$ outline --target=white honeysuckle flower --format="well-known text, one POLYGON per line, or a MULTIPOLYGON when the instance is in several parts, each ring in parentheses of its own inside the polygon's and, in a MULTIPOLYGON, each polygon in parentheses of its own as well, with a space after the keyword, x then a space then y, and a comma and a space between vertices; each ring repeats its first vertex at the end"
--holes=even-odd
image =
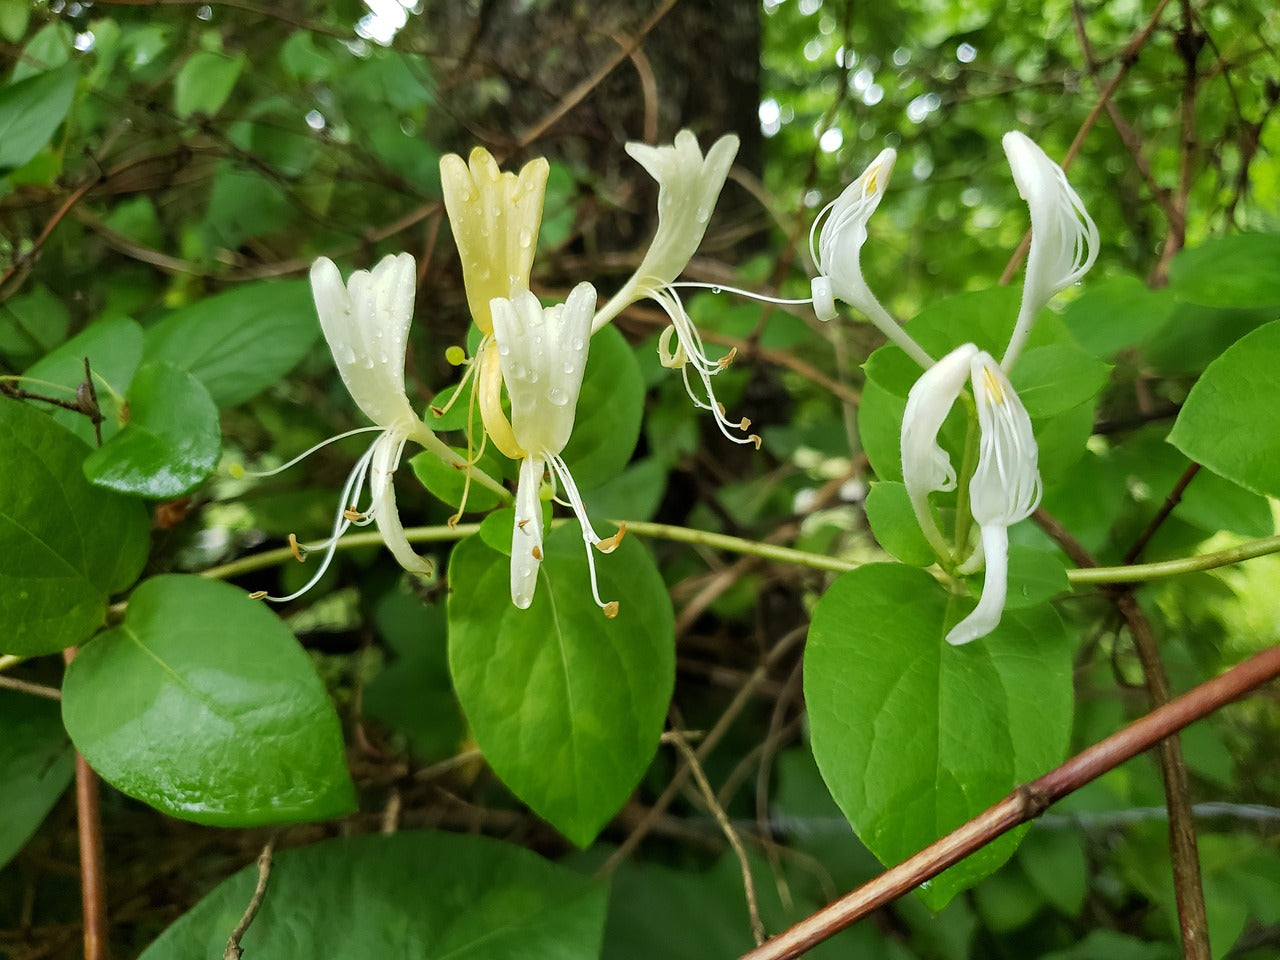
POLYGON ((1005 370, 1011 369, 1022 349, 1036 316, 1055 294, 1080 280, 1095 262, 1099 244, 1098 230, 1080 198, 1068 181, 1064 170, 1026 135, 1016 130, 1004 134, 1002 142, 1019 193, 1029 206, 1032 236, 1021 303, 1015 328, 1001 363, 1005 370))
POLYGON ((1000 365, 985 351, 977 351, 971 358, 971 379, 979 422, 979 453, 977 466, 970 482, 970 503, 972 516, 979 525, 986 569, 982 594, 977 607, 948 633, 946 641, 957 646, 989 634, 999 624, 1007 594, 1008 526, 1028 517, 1040 503, 1042 488, 1038 467, 1038 450, 1029 416, 1000 365))
POLYGON ((571 434, 588 353, 591 323, 597 297, 594 287, 586 282, 576 285, 564 304, 543 308, 537 297, 526 289, 513 291, 509 298, 494 298, 490 303, 496 352, 511 404, 511 430, 523 452, 518 481, 512 544, 511 581, 512 600, 518 608, 528 608, 533 600, 542 553, 542 512, 538 493, 546 468, 564 493, 579 522, 586 547, 593 597, 608 617, 617 615, 617 601, 604 602, 600 597, 592 547, 607 553, 616 547, 624 532, 602 540, 592 528, 580 493, 569 470, 560 455, 571 434))
POLYGON ((862 312, 888 338, 924 367, 929 367, 934 361, 899 325, 873 294, 863 278, 859 255, 867 239, 867 223, 882 199, 896 160, 896 151, 886 147, 872 162, 839 196, 820 211, 812 225, 810 235, 811 255, 819 274, 811 283, 814 308, 819 320, 828 321, 838 316, 834 300, 839 299, 862 312))
POLYGON ((309 590, 327 570, 341 536, 351 526, 376 522, 380 535, 401 566, 412 573, 431 573, 432 563, 414 552, 407 539, 398 514, 392 477, 409 439, 460 469, 469 469, 477 480, 495 491, 506 491, 494 480, 472 467, 438 438, 415 413, 405 393, 404 370, 407 337, 416 291, 415 258, 404 253, 385 257, 371 270, 355 270, 345 285, 336 265, 324 256, 314 262, 310 274, 313 297, 323 332, 341 377, 355 403, 376 426, 356 429, 322 442, 278 469, 254 476, 268 476, 292 466, 323 446, 356 433, 377 432, 377 437, 352 469, 344 486, 330 538, 315 544, 300 544, 290 537, 299 560, 311 552, 324 551, 322 563, 306 585, 288 596, 266 598, 283 603, 297 598, 309 590), (367 482, 369 486, 368 505, 362 509, 358 505, 367 482))
POLYGON ((681 129, 672 144, 656 147, 634 142, 626 144, 626 150, 659 184, 657 232, 638 269, 596 314, 592 324, 592 334, 616 317, 628 305, 646 297, 655 301, 669 317, 672 325, 663 332, 658 347, 660 362, 668 368, 681 370, 686 390, 696 406, 711 412, 720 431, 733 442, 761 444, 758 435, 737 435, 750 426, 749 420, 731 421, 716 400, 711 378, 732 362, 733 352, 713 360, 708 355, 701 337, 684 307, 675 284, 704 237, 711 215, 737 153, 739 141, 735 135, 722 136, 703 156, 693 132, 681 129), (689 375, 690 367, 701 384, 702 394, 696 392, 689 375))
POLYGON ((956 475, 948 454, 938 443, 938 436, 945 420, 971 374, 971 362, 979 350, 971 343, 957 348, 926 369, 909 391, 902 424, 900 449, 904 484, 921 529, 940 558, 948 557, 950 549, 938 528, 929 505, 929 496, 932 492, 953 490, 956 485, 956 475))

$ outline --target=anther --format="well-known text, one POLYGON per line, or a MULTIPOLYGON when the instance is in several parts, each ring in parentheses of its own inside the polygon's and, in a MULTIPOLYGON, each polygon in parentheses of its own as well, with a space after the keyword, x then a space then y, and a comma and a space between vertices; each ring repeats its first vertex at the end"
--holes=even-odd
POLYGON ((726 368, 732 364, 738 352, 736 346, 730 349, 729 353, 722 357, 717 361, 717 365, 722 369, 726 368))
POLYGON ((252 600, 258 600, 265 599, 268 595, 268 591, 262 590, 255 591, 248 594, 248 598, 252 600))
POLYGON ((293 556, 300 563, 304 563, 306 559, 304 549, 299 543, 295 534, 290 533, 288 537, 288 544, 293 556))
POLYGON ((366 515, 360 512, 352 506, 343 511, 344 518, 353 523, 358 523, 362 522, 366 519, 366 515))
POLYGON ((613 619, 617 617, 619 610, 619 601, 610 601, 603 606, 602 610, 607 619, 613 619))
POLYGON ((543 559, 543 553, 539 546, 535 546, 531 550, 531 554, 535 560, 540 561, 543 559))
POLYGON ((748 438, 754 445, 756 450, 761 450, 762 437, 756 434, 751 434, 748 438))
POLYGON ((598 550, 604 554, 608 554, 614 551, 622 541, 626 533, 626 526, 624 522, 615 534, 609 537, 600 539, 595 545, 598 550))

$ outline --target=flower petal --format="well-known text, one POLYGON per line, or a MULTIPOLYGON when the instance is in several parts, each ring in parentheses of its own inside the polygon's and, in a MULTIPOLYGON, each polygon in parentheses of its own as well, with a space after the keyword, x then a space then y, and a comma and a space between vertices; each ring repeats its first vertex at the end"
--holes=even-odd
POLYGON ((542 157, 528 162, 519 173, 501 172, 490 152, 477 146, 471 153, 468 165, 456 154, 445 155, 440 162, 442 193, 462 265, 469 307, 477 326, 486 337, 492 332, 490 300, 509 297, 514 287, 528 288, 544 202, 549 163, 542 157))
POLYGON ((521 461, 516 498, 511 557, 511 592, 513 604, 521 609, 526 609, 531 605, 536 588, 538 572, 542 556, 543 530, 543 516, 538 494, 544 470, 544 462, 539 456, 529 456, 521 461))
POLYGON ((997 627, 1001 619, 1007 593, 1008 534, 1006 525, 996 523, 981 526, 982 543, 986 561, 986 569, 982 593, 978 604, 973 611, 947 634, 946 641, 953 645, 961 645, 986 636, 997 627))
POLYGON ((680 130, 672 144, 656 147, 634 142, 626 144, 626 150, 659 184, 658 210, 660 225, 639 268, 595 316, 592 326, 593 333, 611 320, 626 306, 668 285, 682 273, 703 239, 711 215, 737 153, 739 141, 735 135, 723 135, 703 156, 692 131, 680 130))
POLYGON ((404 437, 388 432, 376 441, 370 468, 370 481, 374 516, 380 535, 395 558, 406 571, 418 574, 430 574, 434 568, 431 562, 417 554, 407 540, 398 512, 392 476, 398 465, 405 441, 404 437))
POLYGON ((1042 490, 1038 466, 1038 451, 1030 418, 1003 370, 988 353, 981 351, 972 356, 971 373, 979 423, 979 458, 970 486, 970 498, 973 518, 981 525, 996 524, 1010 525, 1029 516, 1040 502, 1042 490))
POLYGON ((328 258, 320 257, 311 268, 312 292, 322 329, 344 383, 360 409, 375 423, 386 428, 401 420, 417 419, 404 393, 404 362, 408 328, 411 321, 416 290, 415 260, 409 253, 386 257, 371 271, 354 271, 345 287, 337 267, 328 258))

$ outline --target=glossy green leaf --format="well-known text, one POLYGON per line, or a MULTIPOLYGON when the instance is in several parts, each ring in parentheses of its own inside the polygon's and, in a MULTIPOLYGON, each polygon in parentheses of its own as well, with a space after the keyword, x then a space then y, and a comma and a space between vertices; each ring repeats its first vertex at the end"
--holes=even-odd
POLYGON ((1188 457, 1248 490, 1269 496, 1280 496, 1280 380, 1276 375, 1277 360, 1280 356, 1280 320, 1256 329, 1231 347, 1209 366, 1188 395, 1168 440, 1188 457))
POLYGON ((917 566, 928 566, 936 562, 935 554, 921 530, 905 486, 901 482, 879 481, 871 484, 865 503, 867 519, 878 542, 885 551, 905 563, 917 566))
POLYGON ((210 476, 217 464, 221 449, 221 434, 217 407, 202 383, 191 374, 168 363, 148 363, 138 369, 128 393, 129 420, 121 431, 86 459, 83 472, 92 484, 123 493, 153 499, 176 497, 190 492, 210 476))
MULTIPOLYGON (((246 957, 412 958, 418 960, 593 960, 599 955, 608 893, 608 885, 565 869, 519 847, 482 836, 410 831, 387 836, 366 835, 335 839, 276 854, 263 907, 241 943, 246 957)), ((258 869, 251 865, 228 879, 160 936, 142 955, 141 960, 218 960, 254 889, 258 869)))
POLYGON ((572 435, 561 454, 580 488, 585 491, 600 485, 619 475, 630 460, 639 436, 644 404, 644 388, 639 366, 632 349, 618 330, 610 324, 592 337, 572 435))
POLYGON ((74 771, 74 752, 62 726, 57 703, 10 690, 0 690, 0 799, 0 867, 4 866, 27 842, 67 787, 74 771))
POLYGON ((131 596, 124 621, 84 647, 68 668, 63 689, 63 720, 74 742, 95 770, 117 789, 173 816, 213 825, 240 826, 322 819, 348 813, 356 803, 347 769, 339 720, 311 661, 284 624, 265 607, 230 585, 193 576, 167 575, 146 580, 131 596))
POLYGON ((1280 306, 1280 273, 1276 266, 1280 261, 1280 233, 1236 233, 1212 238, 1196 247, 1180 252, 1170 265, 1170 288, 1179 299, 1212 307, 1243 308, 1270 306, 1280 306))
POLYGON ((61 20, 51 20, 43 25, 23 46, 12 73, 12 80, 14 84, 28 78, 63 66, 69 61, 72 52, 73 34, 69 23, 61 20))
MULTIPOLYGON (((1008 564, 1009 570, 1005 610, 1023 609, 1040 605, 1055 597, 1068 593, 1071 589, 1064 564, 1056 552, 1015 543, 1010 545, 1008 564)), ((968 578, 969 592, 975 598, 981 595, 984 576, 980 573, 968 578)))
POLYGON ((141 504, 88 484, 81 467, 90 450, 83 442, 46 415, 19 402, 0 399, 0 452, 5 466, 0 471, 0 651, 27 656, 52 652, 84 640, 101 626, 110 595, 128 587, 142 570, 149 544, 149 520, 141 504))
MULTIPOLYGON (((814 756, 834 798, 862 841, 886 865, 897 863, 982 811, 1024 781, 1045 772, 1062 759, 1068 743, 1072 714, 1071 651, 1060 620, 1049 607, 1006 612, 1000 627, 989 636, 960 647, 948 646, 943 636, 973 605, 956 599, 928 573, 901 565, 867 565, 838 578, 814 610, 805 656, 804 682, 814 756)), ((1000 838, 939 876, 919 893, 931 908, 940 909, 956 894, 994 870, 1011 855, 1021 834, 1000 838)))
POLYGON ((35 156, 50 140, 70 109, 78 76, 78 66, 72 62, 18 81, 0 89, 0 172, 21 167, 35 156))
MULTIPOLYGON (((124 410, 121 402, 138 367, 143 347, 143 331, 137 323, 127 317, 115 317, 91 325, 26 370, 25 377, 66 387, 66 392, 58 396, 71 400, 77 387, 84 382, 84 357, 89 359, 100 409, 106 419, 100 424, 104 440, 109 440, 121 427, 124 410)), ((48 408, 49 415, 91 445, 96 442, 94 429, 88 418, 82 414, 58 408, 48 408)), ((32 390, 43 391, 43 387, 34 384, 32 390)))
POLYGON ((582 538, 575 522, 552 531, 546 538, 537 592, 529 610, 519 610, 510 602, 510 559, 473 536, 454 549, 449 568, 449 658, 454 684, 477 741, 491 767, 522 800, 579 846, 586 846, 626 800, 655 753, 674 682, 674 617, 665 585, 645 547, 630 537, 611 555, 595 555, 602 598, 620 601, 619 615, 610 621, 593 602, 582 538))
POLYGON ((240 403, 282 379, 306 354, 321 332, 306 281, 246 284, 178 310, 147 332, 144 360, 150 362, 166 361, 189 371, 202 381, 220 408, 240 403))
POLYGON ((174 108, 179 117, 186 118, 194 114, 210 116, 217 114, 230 95, 246 62, 243 54, 233 58, 209 51, 200 51, 193 54, 180 69, 174 81, 174 108))

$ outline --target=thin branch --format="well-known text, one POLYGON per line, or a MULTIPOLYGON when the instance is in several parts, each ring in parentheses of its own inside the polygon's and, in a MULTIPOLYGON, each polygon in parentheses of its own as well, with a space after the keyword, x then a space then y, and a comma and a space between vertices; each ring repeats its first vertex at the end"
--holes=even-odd
POLYGON ((696 782, 703 799, 732 848, 739 862, 753 938, 758 947, 765 941, 766 931, 760 915, 758 899, 749 859, 741 839, 718 800, 695 753, 682 736, 674 739, 675 745, 685 759, 686 764, 696 782))
POLYGON ((1026 785, 1020 787, 994 806, 904 861, 797 924, 779 936, 743 956, 740 960, 789 960, 831 937, 841 930, 934 877, 1013 828, 1040 815, 1054 803, 1195 722, 1280 675, 1280 645, 1259 654, 1150 713, 1026 785))
POLYGON ((274 837, 266 842, 257 860, 258 875, 254 891, 243 914, 230 935, 223 956, 223 960, 241 960, 243 953, 241 941, 257 914, 264 899, 273 863, 274 837))
MULTIPOLYGON (((75 788, 82 900, 84 960, 106 960, 108 949, 108 920, 98 778, 78 750, 75 756, 75 788)), ((76 647, 63 650, 64 661, 69 664, 76 655, 76 647)))
POLYGON ((1139 557, 1152 538, 1180 502, 1187 487, 1200 470, 1200 463, 1192 462, 1183 473, 1158 511, 1123 557, 1122 564, 1131 564, 1139 557))
POLYGON ((16 691, 57 701, 62 699, 61 691, 57 688, 10 677, 0 676, 0 688, 11 689, 16 691))

